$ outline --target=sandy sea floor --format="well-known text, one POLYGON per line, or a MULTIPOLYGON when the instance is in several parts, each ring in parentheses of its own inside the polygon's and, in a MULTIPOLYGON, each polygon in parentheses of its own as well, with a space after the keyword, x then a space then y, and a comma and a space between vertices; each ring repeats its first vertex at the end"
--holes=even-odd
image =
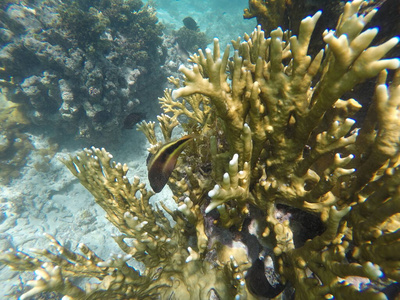
MULTIPOLYGON (((118 230, 106 220, 104 211, 95 202, 93 197, 78 181, 61 162, 58 158, 65 157, 81 149, 82 144, 71 142, 67 147, 61 150, 48 162, 43 163, 43 157, 35 150, 31 152, 26 165, 22 170, 21 176, 0 189, 1 208, 5 217, 0 225, 1 252, 11 248, 16 248, 31 253, 31 248, 49 248, 49 242, 42 234, 48 233, 56 237, 63 244, 67 244, 73 250, 79 252, 77 247, 79 243, 84 243, 104 259, 108 258, 111 253, 122 253, 110 235, 118 230), (42 169, 38 170, 37 166, 38 162, 42 165, 42 169)), ((136 176, 141 178, 143 182, 147 182, 146 160, 147 154, 147 142, 143 134, 134 130, 125 132, 121 144, 108 147, 108 151, 112 153, 116 161, 127 163, 130 169, 128 174, 129 180, 136 176)), ((20 283, 32 278, 33 274, 28 272, 24 274, 10 270, 7 266, 0 266, 0 299, 16 299, 16 296, 6 296, 13 293, 20 283)), ((41 135, 28 134, 36 150, 50 147, 46 138, 41 135)), ((167 187, 163 192, 152 197, 152 201, 169 201, 172 206, 170 192, 167 187)))

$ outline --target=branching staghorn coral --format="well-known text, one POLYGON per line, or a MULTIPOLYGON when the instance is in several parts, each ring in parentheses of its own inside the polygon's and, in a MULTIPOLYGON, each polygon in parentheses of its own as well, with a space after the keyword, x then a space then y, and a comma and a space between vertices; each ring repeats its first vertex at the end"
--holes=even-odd
MULTIPOLYGON (((352 285, 343 284, 329 288, 323 285, 330 283, 333 278, 363 276, 375 281, 380 273, 387 280, 397 280, 396 267, 383 267, 382 260, 376 261, 381 255, 387 258, 389 254, 372 255, 378 253, 371 238, 362 241, 355 238, 359 231, 357 216, 359 207, 374 202, 375 209, 384 203, 391 208, 383 209, 379 219, 375 221, 376 230, 375 239, 386 233, 394 235, 389 241, 384 237, 386 249, 380 246, 379 251, 391 253, 391 265, 396 265, 396 228, 399 209, 395 208, 396 198, 378 197, 373 189, 387 181, 393 182, 386 189, 396 189, 398 182, 395 177, 399 152, 399 72, 397 72, 390 87, 386 87, 386 70, 399 68, 399 59, 380 59, 398 43, 398 37, 376 47, 368 47, 377 33, 376 28, 363 31, 365 24, 374 16, 375 10, 364 16, 356 14, 362 1, 347 4, 336 30, 324 32, 324 40, 329 46, 312 59, 306 54, 311 35, 320 14, 302 20, 299 37, 294 36, 285 42, 284 34, 280 29, 271 32, 271 39, 265 39, 263 32, 258 29, 241 44, 239 40, 233 42, 235 53, 232 61, 228 59, 228 48, 221 58, 217 39, 214 46, 214 52, 207 50, 192 57, 193 69, 181 68, 185 76, 185 86, 172 92, 172 98, 187 97, 199 93, 207 97, 225 131, 228 147, 219 152, 227 151, 233 159, 225 169, 226 174, 214 180, 218 183, 208 194, 211 200, 205 212, 217 208, 222 213, 219 221, 232 225, 225 212, 233 206, 240 207, 242 214, 246 212, 242 203, 252 204, 264 212, 266 227, 260 236, 269 242, 273 238, 274 250, 280 274, 294 284, 298 298, 315 299, 331 294, 337 297, 341 295, 352 295, 355 289, 352 285), (278 222, 275 217, 277 202, 318 214, 326 227, 325 233, 312 241, 316 254, 324 253, 331 260, 335 259, 328 254, 340 245, 342 254, 351 252, 359 259, 357 268, 349 267, 345 257, 337 257, 333 264, 343 263, 340 270, 326 267, 330 276, 310 267, 317 262, 308 262, 310 251, 308 244, 295 250, 288 221, 278 222), (361 106, 355 99, 343 100, 339 98, 363 80, 379 75, 373 103, 361 129, 352 131, 355 121, 350 118, 361 106), (310 293, 310 286, 298 278, 306 277, 308 267, 316 277, 315 294, 310 293), (302 275, 291 273, 289 265, 295 266, 292 258, 303 260, 302 275), (366 269, 374 262, 383 269, 383 274, 377 266, 375 273, 366 269), (250 129, 251 147, 242 142, 250 129), (360 249, 371 252, 367 259, 361 259, 360 249), (226 68, 229 72, 231 85, 226 79, 226 68), (379 178, 383 172, 391 174, 383 179, 379 178), (318 76, 319 81, 312 87, 312 80, 318 76), (233 167, 238 175, 232 180, 233 167), (228 208, 222 208, 224 201, 228 208), (239 183, 246 187, 242 189, 239 183)), ((318 257, 318 263, 323 264, 324 260, 318 257)), ((364 232, 370 232, 371 227, 367 227, 364 232)))
POLYGON ((166 208, 176 223, 173 228, 160 209, 151 207, 148 200, 154 193, 147 190, 136 176, 131 184, 126 176, 128 170, 127 166, 111 162, 112 156, 103 149, 92 148, 84 150, 74 157, 64 160, 65 164, 80 181, 93 195, 96 201, 106 212, 107 219, 117 227, 121 233, 112 237, 127 255, 113 255, 105 261, 96 255, 82 243, 79 247, 83 255, 77 254, 64 247, 53 236, 47 235, 56 251, 32 249, 35 254, 46 259, 42 260, 11 249, 0 257, 1 261, 18 270, 35 270, 37 278, 27 283, 34 288, 20 297, 27 300, 30 296, 46 291, 56 291, 69 297, 68 299, 159 299, 189 299, 192 292, 202 299, 211 298, 213 294, 230 298, 240 291, 244 278, 242 266, 248 264, 246 252, 243 248, 236 249, 223 245, 219 246, 219 262, 213 262, 209 259, 203 260, 207 241, 201 215, 198 210, 192 210, 192 204, 189 199, 176 211, 171 211, 166 208), (68 279, 75 277, 96 278, 100 283, 86 285, 83 290, 68 279), (126 263, 133 257, 145 265, 145 270, 141 273, 126 263), (188 239, 198 233, 197 244, 192 244, 188 239))
MULTIPOLYGON (((279 27, 285 30, 290 30, 292 34, 299 34, 300 23, 302 19, 318 10, 322 10, 324 13, 318 22, 318 26, 314 30, 314 36, 320 36, 325 28, 331 28, 336 25, 336 21, 341 14, 344 2, 337 0, 319 0, 318 2, 307 0, 248 0, 248 8, 244 9, 243 18, 248 19, 256 18, 257 24, 259 24, 264 32, 269 35, 271 31, 279 27)), ((313 39, 309 45, 309 53, 316 54, 318 50, 323 47, 323 42, 319 39, 313 39)), ((381 6, 384 1, 373 3, 367 3, 376 6, 381 6)), ((364 10, 365 6, 361 9, 364 10)))
POLYGON ((95 290, 97 299, 134 299, 138 298, 185 299, 254 299, 261 297, 275 297, 286 286, 285 297, 290 297, 294 287, 295 299, 387 299, 383 288, 399 281, 400 245, 399 227, 400 217, 400 148, 400 70, 395 72, 389 85, 386 69, 399 69, 400 59, 381 59, 384 55, 398 43, 398 37, 378 46, 369 46, 377 33, 376 29, 363 30, 375 11, 364 16, 357 13, 363 1, 347 2, 336 30, 325 31, 323 38, 328 47, 313 58, 307 55, 311 35, 321 13, 302 20, 298 36, 289 37, 278 27, 267 39, 259 27, 253 33, 233 42, 234 56, 229 59, 229 47, 221 56, 218 40, 214 41, 214 49, 199 52, 191 57, 193 68, 179 68, 185 76, 183 84, 178 79, 170 78, 176 89, 167 91, 160 101, 165 114, 158 117, 164 141, 157 140, 154 123, 142 122, 138 128, 146 134, 151 145, 150 152, 156 153, 162 144, 171 140, 174 128, 182 126, 186 133, 195 136, 194 141, 187 144, 168 183, 179 209, 175 210, 160 204, 177 224, 171 225, 159 209, 151 206, 148 201, 152 194, 136 177, 131 184, 127 178, 127 166, 111 162, 111 156, 103 149, 86 150, 64 162, 107 213, 108 218, 123 234, 114 238, 127 255, 104 260, 92 258, 92 251, 80 256, 66 250, 57 241, 52 240, 59 254, 38 251, 50 264, 19 252, 9 252, 1 257, 2 261, 20 270, 37 270, 38 277, 30 283, 34 288, 23 297, 45 290, 55 290, 66 294, 72 299, 93 299, 95 290), (365 119, 358 121, 350 118, 362 107, 355 99, 345 99, 347 93, 364 80, 377 76, 375 93, 365 119), (102 282, 92 288, 78 291, 66 280, 67 276, 95 277, 102 282), (144 263, 146 270, 140 275, 125 263, 131 256, 144 263), (302 224, 319 219, 319 226, 302 238, 302 224), (258 274, 255 267, 260 260, 265 267, 258 274), (82 268, 86 270, 74 269, 74 261, 82 268))

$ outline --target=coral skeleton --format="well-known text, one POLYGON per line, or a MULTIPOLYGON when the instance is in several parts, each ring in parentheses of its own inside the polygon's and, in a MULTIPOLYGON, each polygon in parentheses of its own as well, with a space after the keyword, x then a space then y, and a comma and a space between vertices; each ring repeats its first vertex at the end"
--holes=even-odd
POLYGON ((151 145, 150 152, 154 153, 172 139, 174 129, 178 128, 195 137, 185 148, 167 184, 171 189, 178 209, 172 209, 161 202, 153 206, 148 201, 153 194, 136 176, 130 182, 127 166, 112 161, 112 156, 104 149, 86 149, 75 156, 64 160, 65 165, 93 195, 96 202, 105 210, 108 219, 121 233, 113 237, 125 254, 103 260, 82 244, 80 255, 65 248, 54 237, 48 236, 56 251, 34 250, 35 257, 13 250, 0 255, 1 261, 18 270, 35 271, 37 277, 27 284, 33 287, 20 298, 24 299, 43 291, 56 291, 70 299, 251 299, 272 298, 281 293, 288 299, 333 299, 388 299, 383 288, 400 281, 400 165, 400 60, 382 58, 399 42, 397 37, 377 46, 369 46, 377 33, 377 29, 364 29, 376 11, 363 15, 358 13, 363 1, 348 2, 335 30, 326 30, 322 37, 327 46, 314 57, 307 55, 311 36, 322 12, 306 18, 301 22, 298 36, 292 36, 278 28, 267 37, 259 26, 251 34, 233 41, 234 55, 230 57, 230 47, 222 53, 216 38, 213 50, 207 49, 191 56, 191 68, 182 66, 183 79, 169 78, 175 89, 167 89, 160 103, 165 113, 157 118, 165 141, 157 140, 154 122, 142 122, 138 127, 147 137, 151 145), (377 77, 375 91, 365 117, 358 120, 355 115, 362 105, 345 95, 364 80, 377 77), (99 283, 80 288, 69 279, 75 277, 97 278, 99 283), (141 273, 127 263, 132 257, 146 266, 141 273), (306 231, 308 223, 315 222, 319 225, 306 231), (172 217, 173 225, 165 215, 172 217))

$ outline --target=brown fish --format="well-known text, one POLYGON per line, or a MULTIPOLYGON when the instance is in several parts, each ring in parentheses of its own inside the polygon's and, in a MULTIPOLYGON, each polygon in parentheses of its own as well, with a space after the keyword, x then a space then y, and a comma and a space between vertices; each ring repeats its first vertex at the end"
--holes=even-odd
POLYGON ((152 155, 150 154, 147 160, 148 160, 147 166, 148 168, 148 178, 151 186, 155 193, 159 193, 167 183, 170 176, 175 167, 178 158, 180 154, 183 150, 185 146, 189 141, 193 139, 193 135, 187 135, 175 141, 166 144, 161 147, 156 154, 152 155))
POLYGON ((146 114, 145 114, 141 112, 133 112, 126 116, 123 123, 123 129, 132 129, 136 124, 145 119, 146 119, 146 114))

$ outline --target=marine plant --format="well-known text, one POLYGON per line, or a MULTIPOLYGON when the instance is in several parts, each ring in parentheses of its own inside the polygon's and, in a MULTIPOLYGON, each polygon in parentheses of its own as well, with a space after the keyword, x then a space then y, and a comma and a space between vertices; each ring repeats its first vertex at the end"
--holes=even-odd
POLYGON ((112 237, 127 255, 116 255, 104 260, 84 245, 80 245, 81 254, 77 254, 48 235, 56 251, 35 250, 37 258, 12 249, 1 255, 1 261, 19 270, 35 270, 37 278, 27 283, 34 288, 22 295, 21 300, 43 291, 57 291, 71 299, 256 299, 260 297, 274 297, 282 291, 287 297, 294 289, 295 299, 388 299, 383 288, 399 281, 400 151, 400 59, 381 59, 400 39, 394 38, 378 46, 370 46, 378 29, 363 30, 376 11, 363 15, 357 13, 363 1, 357 0, 346 4, 336 29, 324 31, 323 39, 327 46, 314 57, 306 55, 311 35, 321 13, 305 18, 301 23, 298 36, 289 37, 279 27, 267 38, 259 26, 253 33, 233 42, 234 56, 229 58, 229 46, 221 56, 218 40, 214 40, 214 50, 200 51, 191 57, 192 68, 180 67, 185 79, 170 78, 176 89, 167 89, 160 102, 164 112, 158 119, 164 141, 157 139, 154 122, 142 122, 138 128, 146 134, 151 146, 149 151, 156 155, 172 138, 174 128, 181 128, 194 139, 188 141, 168 184, 172 191, 177 210, 160 203, 153 206, 148 203, 153 194, 136 176, 130 182, 127 166, 112 161, 112 155, 104 149, 88 148, 63 162, 93 195, 96 201, 106 211, 107 217, 119 230, 120 234, 112 237), (345 99, 345 94, 366 79, 376 76, 376 88, 365 118, 357 122, 351 118, 362 107, 355 98, 345 99), (83 289, 73 284, 69 277, 94 277, 100 282, 89 284, 83 289), (302 223, 318 220, 315 232, 299 233, 302 223), (141 273, 127 263, 132 257, 143 263, 146 269, 141 273), (396 70, 389 84, 387 69, 396 70), (174 219, 173 225, 163 213, 174 219))

